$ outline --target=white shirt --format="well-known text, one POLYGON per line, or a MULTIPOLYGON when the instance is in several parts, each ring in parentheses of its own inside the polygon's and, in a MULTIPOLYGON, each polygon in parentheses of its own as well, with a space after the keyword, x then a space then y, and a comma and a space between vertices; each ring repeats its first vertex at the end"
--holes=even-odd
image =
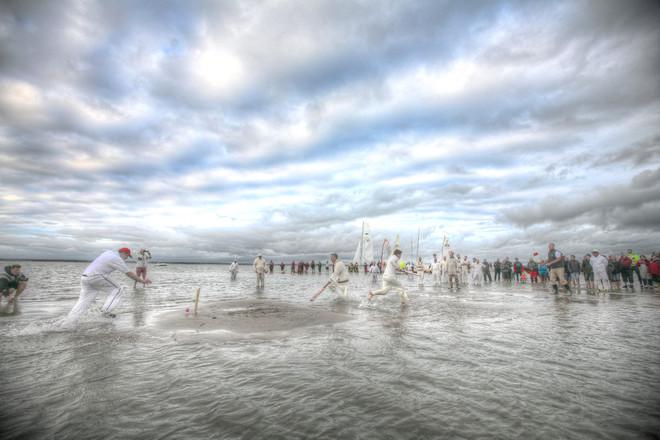
POLYGON ((346 268, 341 260, 337 260, 334 264, 334 269, 332 274, 330 277, 330 281, 335 282, 343 282, 348 281, 348 277, 346 268))
POLYGON ((392 255, 387 259, 386 267, 384 272, 383 279, 390 279, 388 280, 396 279, 396 274, 399 269, 399 265, 398 263, 399 259, 396 255, 392 255))
POLYGON ((151 256, 149 252, 144 252, 144 254, 142 254, 138 253, 136 258, 137 262, 136 267, 142 267, 146 268, 148 266, 148 262, 151 258, 151 256))
POLYGON ((378 274, 379 272, 378 266, 374 265, 372 265, 369 270, 370 273, 374 274, 378 274))
POLYGON ((262 258, 257 257, 254 261, 253 266, 254 268, 256 273, 264 273, 266 270, 266 260, 262 258))
POLYGON ((608 262, 607 258, 600 254, 597 257, 592 255, 590 262, 594 271, 606 271, 608 263, 608 262))
POLYGON ((431 265, 431 272, 434 274, 443 272, 442 271, 442 263, 439 261, 435 262, 431 265))
POLYGON ((238 270, 238 266, 237 262, 232 262, 229 268, 229 271, 232 272, 237 272, 238 270))
POLYGON ((129 270, 124 261, 120 256, 118 252, 107 250, 99 256, 87 267, 83 273, 84 275, 89 276, 100 274, 107 275, 117 270, 123 273, 128 273, 129 270))

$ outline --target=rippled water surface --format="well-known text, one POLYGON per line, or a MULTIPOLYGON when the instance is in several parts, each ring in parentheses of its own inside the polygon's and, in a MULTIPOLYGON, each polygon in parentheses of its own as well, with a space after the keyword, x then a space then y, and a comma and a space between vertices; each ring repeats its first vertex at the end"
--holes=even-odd
POLYGON ((366 275, 351 275, 351 300, 339 300, 327 291, 313 304, 307 300, 324 283, 325 275, 268 275, 264 291, 257 291, 248 268, 242 266, 238 281, 230 282, 226 265, 172 265, 150 268, 154 285, 135 291, 124 276, 114 277, 129 287, 115 320, 105 320, 93 309, 75 329, 62 328, 57 324, 77 300, 82 263, 24 263, 31 282, 16 314, 0 316, 0 422, 2 439, 19 438, 242 438, 246 439, 349 438, 407 439, 414 438, 654 438, 660 430, 660 296, 648 292, 627 294, 557 296, 529 286, 472 288, 453 293, 444 288, 418 287, 412 279, 400 278, 409 285, 410 305, 402 309, 394 293, 369 305, 363 302, 372 280, 366 275), (346 322, 300 328, 272 337, 233 338, 165 330, 153 325, 159 313, 191 307, 196 287, 202 287, 201 305, 229 299, 264 299, 351 315, 346 322))

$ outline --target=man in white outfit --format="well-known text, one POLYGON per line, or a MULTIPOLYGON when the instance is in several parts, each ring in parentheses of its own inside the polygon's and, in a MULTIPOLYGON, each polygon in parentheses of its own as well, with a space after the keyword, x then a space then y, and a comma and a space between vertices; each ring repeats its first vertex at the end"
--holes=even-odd
POLYGON ((441 282, 446 284, 449 280, 448 273, 448 265, 447 256, 443 256, 443 259, 441 263, 441 282))
POLYGON ((434 261, 433 262, 431 266, 431 270, 433 279, 433 285, 436 286, 440 285, 442 273, 442 265, 438 260, 436 254, 433 254, 434 261))
POLYGON ((231 264, 229 268, 230 273, 231 275, 230 279, 233 281, 237 279, 238 265, 237 260, 234 260, 231 264))
POLYGON ((394 289, 399 293, 402 305, 404 304, 409 300, 407 294, 401 283, 396 278, 396 273, 401 271, 399 267, 399 260, 402 253, 400 249, 395 249, 392 255, 388 258, 382 280, 382 288, 375 291, 369 291, 368 296, 368 300, 371 301, 374 296, 387 294, 390 290, 394 289))
POLYGON ((415 265, 415 271, 417 275, 418 279, 418 286, 424 286, 424 281, 426 270, 426 266, 423 262, 422 258, 420 257, 419 256, 415 265))
POLYGON ((257 288, 264 288, 265 283, 266 261, 260 253, 256 258, 253 263, 253 267, 257 276, 257 288))
POLYGON ((341 297, 347 298, 348 286, 348 271, 342 261, 338 259, 338 255, 335 253, 331 253, 330 260, 333 270, 327 282, 309 301, 313 301, 329 286, 332 291, 338 292, 341 297))
POLYGON ((600 254, 598 250, 592 250, 592 256, 590 260, 593 269, 594 283, 595 287, 601 292, 601 285, 603 290, 610 290, 610 285, 609 278, 607 274, 607 270, 608 262, 607 258, 600 254))
POLYGON ((81 278, 81 292, 78 301, 65 319, 69 322, 76 322, 80 317, 89 307, 100 293, 107 293, 106 300, 101 310, 106 317, 116 317, 111 311, 118 306, 124 289, 108 276, 116 270, 122 272, 132 280, 146 284, 152 283, 148 278, 142 279, 128 269, 126 265, 125 260, 132 254, 129 248, 121 248, 117 252, 108 250, 104 252, 93 261, 85 270, 81 278))
POLYGON ((374 263, 372 263, 369 269, 369 272, 372 276, 372 283, 376 283, 378 281, 378 277, 379 271, 378 266, 374 263))
POLYGON ((471 283, 470 276, 470 263, 467 256, 464 256, 464 258, 460 266, 460 280, 463 285, 467 285, 471 283))
POLYGON ((473 260, 471 271, 471 281, 473 286, 481 286, 483 278, 483 272, 482 265, 479 259, 475 257, 473 260))
POLYGON ((330 259, 333 269, 333 271, 329 279, 329 287, 332 291, 337 293, 344 298, 348 297, 347 296, 348 290, 348 272, 345 265, 342 261, 338 259, 338 255, 335 253, 331 253, 330 259))

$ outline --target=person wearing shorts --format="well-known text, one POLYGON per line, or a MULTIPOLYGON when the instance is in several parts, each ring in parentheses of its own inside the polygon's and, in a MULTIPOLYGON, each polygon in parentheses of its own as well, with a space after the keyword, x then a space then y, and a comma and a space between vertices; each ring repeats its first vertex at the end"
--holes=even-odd
POLYGON ((548 243, 548 260, 547 265, 549 269, 549 278, 551 285, 552 283, 554 293, 558 294, 558 284, 561 284, 567 292, 571 293, 570 285, 568 283, 565 277, 564 270, 564 256, 560 251, 556 249, 554 243, 548 243))
MULTIPOLYGON (((137 262, 136 267, 136 275, 144 280, 147 278, 147 269, 149 260, 152 258, 150 251, 144 249, 140 249, 136 258, 137 262)), ((137 282, 135 282, 133 287, 137 287, 137 282)))

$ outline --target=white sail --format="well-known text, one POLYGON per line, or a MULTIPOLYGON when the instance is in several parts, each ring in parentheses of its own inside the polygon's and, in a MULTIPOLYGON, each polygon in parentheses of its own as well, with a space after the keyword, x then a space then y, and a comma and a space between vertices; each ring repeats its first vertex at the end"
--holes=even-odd
POLYGON ((400 250, 400 241, 399 234, 397 234, 395 241, 395 250, 398 249, 400 250))
POLYGON ((358 244, 354 257, 352 261, 355 263, 360 263, 360 258, 362 254, 362 241, 361 239, 358 243, 358 244))
POLYGON ((448 238, 445 236, 443 240, 442 256, 449 256, 449 252, 451 249, 448 238))
POLYGON ((362 226, 362 232, 353 260, 353 262, 360 264, 369 263, 374 262, 373 245, 369 226, 365 221, 362 226))

